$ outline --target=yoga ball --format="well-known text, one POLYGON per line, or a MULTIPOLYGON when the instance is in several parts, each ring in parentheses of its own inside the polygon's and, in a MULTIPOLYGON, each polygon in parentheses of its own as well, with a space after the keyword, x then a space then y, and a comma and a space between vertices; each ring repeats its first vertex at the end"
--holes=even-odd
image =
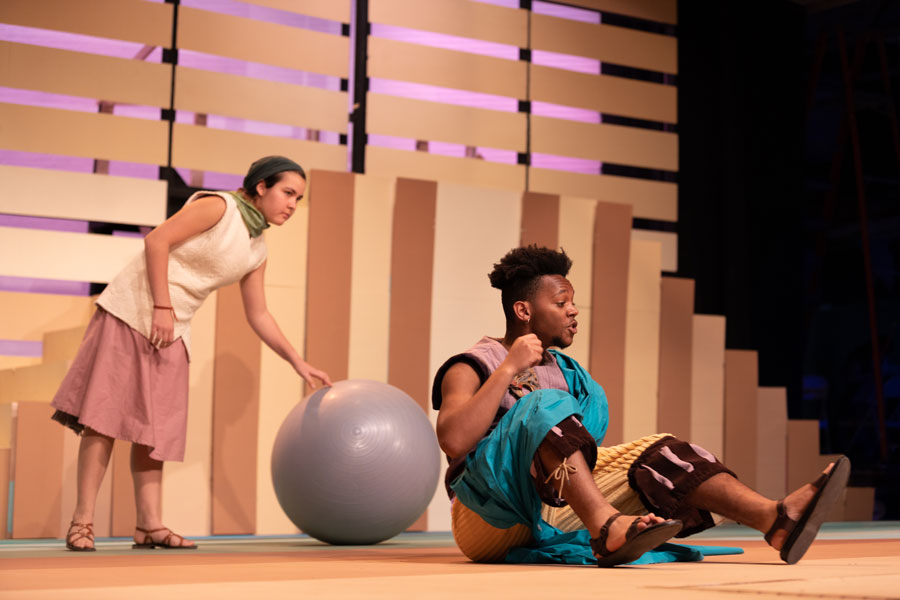
POLYGON ((374 544, 404 531, 424 512, 435 493, 441 466, 440 452, 434 430, 424 411, 403 391, 388 384, 367 380, 345 380, 317 390, 303 400, 289 413, 278 432, 272 452, 271 469, 276 496, 284 512, 300 530, 321 541, 333 544, 374 544))

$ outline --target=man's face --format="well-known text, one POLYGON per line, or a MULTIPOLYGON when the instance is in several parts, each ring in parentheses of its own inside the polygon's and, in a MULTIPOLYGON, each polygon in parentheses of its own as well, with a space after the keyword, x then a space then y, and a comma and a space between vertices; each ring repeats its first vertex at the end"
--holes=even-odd
POLYGON ((544 275, 541 279, 530 303, 531 309, 530 327, 532 332, 536 334, 545 347, 555 346, 561 348, 565 348, 571 345, 577 330, 577 322, 575 318, 579 313, 574 303, 574 290, 572 285, 566 278, 559 275, 544 275))

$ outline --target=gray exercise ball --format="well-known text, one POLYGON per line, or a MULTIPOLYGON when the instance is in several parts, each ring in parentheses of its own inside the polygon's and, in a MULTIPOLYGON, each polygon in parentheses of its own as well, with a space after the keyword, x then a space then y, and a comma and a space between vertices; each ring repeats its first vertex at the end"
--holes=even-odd
POLYGON ((333 544, 373 544, 394 536, 412 525, 426 509, 436 490, 441 464, 440 453, 434 430, 424 411, 403 391, 388 384, 367 380, 345 380, 316 391, 303 400, 288 414, 277 435, 272 452, 271 469, 275 492, 282 509, 300 530, 321 541, 333 544))

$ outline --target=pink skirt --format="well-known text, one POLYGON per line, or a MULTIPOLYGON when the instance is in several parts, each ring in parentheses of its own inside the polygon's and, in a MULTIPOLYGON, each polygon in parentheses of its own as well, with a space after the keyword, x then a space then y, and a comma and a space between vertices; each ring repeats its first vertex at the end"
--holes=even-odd
POLYGON ((150 458, 162 461, 183 461, 186 435, 189 376, 188 357, 184 343, 179 341, 159 351, 142 335, 99 306, 88 327, 75 359, 51 404, 57 410, 52 418, 80 433, 87 427, 106 436, 151 447, 150 458))

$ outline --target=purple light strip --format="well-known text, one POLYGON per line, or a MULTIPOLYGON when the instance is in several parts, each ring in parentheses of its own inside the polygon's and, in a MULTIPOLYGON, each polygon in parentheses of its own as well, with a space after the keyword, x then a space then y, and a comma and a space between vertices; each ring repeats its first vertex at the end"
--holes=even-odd
MULTIPOLYGON (((461 144, 429 140, 427 153, 437 155, 461 158, 467 157, 467 148, 475 148, 478 157, 487 161, 508 164, 517 164, 517 152, 508 150, 480 147, 468 146, 461 144)), ((415 152, 418 141, 414 139, 392 136, 371 134, 368 136, 369 142, 368 146, 381 147, 415 152)))
POLYGON ((602 162, 591 160, 577 158, 535 153, 531 153, 531 167, 540 168, 577 173, 595 175, 599 175, 601 171, 602 162))
POLYGON ((294 12, 231 0, 181 0, 181 6, 200 9, 218 13, 242 17, 325 33, 341 35, 341 23, 339 22, 301 14, 294 12))
POLYGON ((5 356, 34 357, 42 357, 42 341, 8 340, 0 339, 0 355, 5 356))
MULTIPOLYGON (((89 158, 64 156, 60 155, 23 152, 8 150, 0 150, 0 164, 4 165, 56 170, 84 173, 92 173, 94 169, 94 160, 89 158)), ((109 161, 109 174, 114 175, 154 180, 159 178, 159 166, 148 164, 119 161, 109 161)))
MULTIPOLYGON (((0 102, 29 106, 69 110, 78 112, 99 113, 99 101, 95 99, 45 92, 5 87, 0 87, 0 102)), ((161 114, 160 108, 152 106, 120 104, 116 103, 113 109, 113 115, 150 120, 159 120, 161 114)))
POLYGON ((53 231, 84 233, 88 232, 88 225, 87 221, 16 215, 6 214, 0 214, 0 226, 7 227, 53 231))
POLYGON ((417 83, 385 79, 371 78, 370 83, 370 92, 404 97, 414 99, 431 101, 475 108, 482 108, 507 112, 518 112, 518 100, 514 98, 417 83))
MULTIPOLYGON (((43 46, 51 48, 96 54, 113 57, 133 59, 144 46, 140 43, 44 29, 6 24, 0 24, 0 40, 25 44, 43 46)), ((161 51, 157 49, 144 60, 148 62, 161 62, 161 51)))
POLYGON ((519 60, 519 48, 510 45, 418 30, 395 26, 373 23, 371 36, 445 49, 513 60, 519 60))
POLYGON ((50 294, 80 296, 86 296, 90 295, 90 282, 65 281, 61 280, 26 278, 4 276, 0 276, 0 291, 50 294))
POLYGON ((590 23, 601 24, 601 14, 595 10, 577 8, 538 0, 532 3, 532 10, 535 14, 539 14, 590 23))
POLYGON ((327 75, 229 58, 188 50, 180 50, 179 55, 179 66, 188 67, 221 73, 237 75, 266 80, 313 87, 336 91, 340 90, 340 78, 327 75))
POLYGON ((593 110, 577 108, 554 104, 534 101, 532 104, 532 114, 538 116, 542 116, 595 124, 601 123, 601 114, 593 110))

